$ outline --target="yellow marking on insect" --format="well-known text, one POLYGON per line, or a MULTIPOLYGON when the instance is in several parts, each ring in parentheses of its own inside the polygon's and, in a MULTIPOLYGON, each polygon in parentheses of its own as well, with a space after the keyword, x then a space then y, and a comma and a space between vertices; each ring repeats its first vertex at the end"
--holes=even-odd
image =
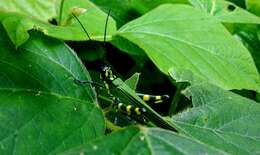
POLYGON ((109 76, 108 71, 107 69, 105 72, 105 77, 108 77, 109 76))
POLYGON ((112 75, 111 74, 109 79, 112 81, 114 80, 114 76, 112 75))
POLYGON ((137 115, 141 115, 140 108, 135 108, 135 111, 137 115))
POLYGON ((110 76, 114 75, 113 74, 112 70, 109 70, 109 71, 110 76))
POLYGON ((104 84, 108 94, 112 94, 110 92, 109 86, 104 80, 104 84))
POLYGON ((162 103, 164 101, 160 100, 158 100, 154 102, 155 104, 162 103))
POLYGON ((143 97, 143 101, 149 101, 150 100, 150 96, 148 95, 144 95, 143 97))
POLYGON ((162 97, 160 96, 155 96, 155 100, 161 100, 162 97))
POLYGON ((123 103, 119 103, 118 106, 118 107, 121 111, 121 107, 123 106, 123 103))
POLYGON ((131 110, 132 106, 130 105, 129 104, 126 108, 126 110, 129 116, 131 114, 131 110))

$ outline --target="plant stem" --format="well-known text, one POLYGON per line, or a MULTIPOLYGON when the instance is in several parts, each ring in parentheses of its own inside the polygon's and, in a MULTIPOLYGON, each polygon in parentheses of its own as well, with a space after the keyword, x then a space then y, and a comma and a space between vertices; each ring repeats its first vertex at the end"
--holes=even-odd
POLYGON ((61 0, 59 12, 59 16, 58 25, 61 25, 62 20, 62 16, 64 3, 65 0, 61 0))
POLYGON ((105 119, 106 124, 106 128, 111 129, 109 130, 116 131, 121 129, 123 128, 114 124, 110 121, 107 119, 105 119))
POLYGON ((177 89, 174 96, 172 101, 171 104, 169 112, 169 116, 172 116, 176 111, 177 106, 182 96, 181 92, 183 88, 184 89, 186 85, 183 83, 178 83, 177 85, 177 89))

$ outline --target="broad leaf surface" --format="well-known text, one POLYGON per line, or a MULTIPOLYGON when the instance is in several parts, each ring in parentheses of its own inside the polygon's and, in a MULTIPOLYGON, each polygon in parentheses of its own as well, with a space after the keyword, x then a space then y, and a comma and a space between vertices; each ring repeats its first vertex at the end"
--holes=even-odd
POLYGON ((149 3, 148 1, 140 0, 130 0, 132 1, 126 0, 90 0, 98 6, 103 10, 107 12, 108 12, 109 9, 113 10, 111 12, 112 17, 116 20, 117 24, 118 28, 119 27, 136 18, 147 12, 161 4, 168 3, 188 3, 188 0, 149 0, 149 3))
MULTIPOLYGON (((142 15, 160 5, 166 3, 188 3, 188 0, 149 0, 149 2, 141 0, 134 0, 128 1, 130 0, 90 0, 97 5, 103 10, 107 12, 110 8, 111 10, 111 15, 116 21, 117 27, 120 27, 130 21, 142 15)), ((111 41, 111 43, 122 51, 135 56, 145 56, 145 54, 142 49, 141 49, 137 46, 128 40, 118 36, 115 36, 111 41)))
POLYGON ((189 72, 184 71, 178 74, 176 71, 170 71, 172 77, 178 81, 187 81, 191 83, 191 86, 185 91, 185 95, 192 98, 193 108, 188 109, 185 111, 174 116, 173 121, 180 129, 181 133, 185 134, 190 137, 199 141, 213 148, 224 151, 230 154, 257 154, 260 150, 260 126, 259 122, 260 114, 260 104, 210 84, 201 81, 189 72))
POLYGON ((75 84, 74 79, 90 80, 89 74, 79 60, 73 51, 60 41, 46 37, 38 33, 32 32, 29 41, 17 50, 13 46, 2 26, 0 28, 1 35, 0 38, 0 124, 0 141, 1 145, 0 150, 0 154, 49 154, 61 151, 80 144, 85 143, 103 134, 104 132, 104 119, 102 113, 95 104, 96 98, 92 88, 88 85, 83 86, 75 84))
POLYGON ((247 49, 242 44, 242 43, 232 37, 225 27, 213 18, 202 11, 185 5, 172 5, 168 4, 159 7, 139 18, 125 25, 119 30, 117 34, 131 41, 141 47, 160 70, 167 74, 168 70, 172 67, 180 71, 186 69, 191 70, 196 76, 215 84, 225 89, 248 89, 260 91, 259 84, 259 75, 255 66, 252 58, 247 49))
POLYGON ((194 7, 201 9, 205 11, 211 15, 217 18, 220 22, 231 23, 245 23, 256 24, 260 24, 260 18, 239 7, 232 3, 224 0, 190 0, 190 1, 194 7))
POLYGON ((145 56, 145 52, 135 44, 134 44, 126 39, 122 37, 118 36, 114 36, 112 40, 110 42, 116 47, 122 51, 128 53, 130 55, 132 55, 138 57, 143 57, 145 56))
POLYGON ((1 145, 0 150, 0 154, 55 154, 59 152, 89 141, 103 134, 104 130, 102 112, 91 102, 65 96, 35 91, 28 89, 0 88, 0 97, 1 101, 0 106, 0 131, 1 129, 0 140, 1 145))
MULTIPOLYGON (((104 36, 105 25, 107 14, 98 9, 95 5, 88 1, 82 0, 76 0, 78 1, 70 0, 65 0, 62 13, 62 17, 57 17, 57 20, 61 19, 61 25, 58 26, 52 25, 46 21, 42 21, 42 18, 38 17, 30 16, 38 10, 32 10, 33 13, 29 14, 22 13, 18 11, 16 12, 11 12, 7 10, 0 10, 0 20, 3 24, 8 33, 8 34, 12 41, 17 47, 23 44, 29 37, 28 30, 33 29, 40 30, 45 34, 52 37, 57 38, 64 40, 87 40, 89 39, 78 21, 72 16, 72 12, 77 15, 80 21, 90 35, 91 39, 96 40, 103 40, 104 36)), ((107 40, 109 40, 112 34, 116 29, 114 20, 111 17, 108 22, 107 35, 107 40)), ((60 7, 58 2, 56 3, 52 3, 52 8, 60 7)), ((33 5, 32 2, 27 1, 24 5, 29 6, 33 5)), ((43 7, 41 3, 36 3, 34 7, 43 7)), ((4 6, 8 6, 8 2, 3 4, 4 6)))
POLYGON ((152 129, 144 128, 131 127, 111 134, 106 137, 100 139, 83 146, 73 149, 64 153, 68 155, 79 154, 86 154, 90 155, 103 154, 112 154, 119 155, 117 154, 130 155, 134 154, 147 155, 151 155, 166 154, 164 155, 181 154, 223 154, 225 153, 216 149, 209 147, 205 144, 199 142, 195 140, 189 138, 182 135, 179 135, 173 132, 156 128, 150 128, 152 129))

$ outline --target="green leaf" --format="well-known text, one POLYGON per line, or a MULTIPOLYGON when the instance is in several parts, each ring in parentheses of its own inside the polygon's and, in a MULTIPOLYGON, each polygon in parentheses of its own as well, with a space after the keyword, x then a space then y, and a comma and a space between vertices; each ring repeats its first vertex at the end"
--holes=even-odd
POLYGON ((246 2, 246 6, 249 11, 257 15, 258 16, 260 16, 260 1, 254 0, 245 0, 246 2))
POLYGON ((134 44, 126 39, 119 36, 115 36, 110 42, 119 49, 124 52, 128 53, 130 55, 136 56, 140 56, 144 57, 145 55, 144 51, 135 44, 134 44))
MULTIPOLYGON (((168 3, 188 3, 188 0, 159 0, 161 1, 155 0, 150 0, 148 4, 147 1, 139 0, 130 0, 132 1, 127 0, 123 0, 119 1, 115 0, 90 0, 94 3, 107 12, 110 8, 111 10, 111 16, 116 20, 118 28, 119 27, 120 27, 129 21, 130 21, 136 18, 158 6, 161 4, 168 3)), ((134 56, 145 56, 145 52, 141 49, 136 45, 126 39, 123 38, 119 36, 113 36, 112 40, 110 41, 111 43, 122 51, 134 56)))
POLYGON ((242 43, 232 37, 225 27, 213 18, 200 10, 191 7, 186 5, 173 5, 167 4, 159 7, 139 18, 125 25, 119 30, 117 34, 131 41, 136 44, 146 52, 146 53, 162 72, 168 75, 168 70, 173 67, 179 71, 187 69, 191 70, 195 75, 205 80, 215 84, 225 89, 247 89, 260 91, 259 79, 259 75, 249 52, 242 44, 242 43))
POLYGON ((126 83, 132 90, 136 90, 137 85, 139 81, 140 73, 136 73, 133 75, 125 81, 125 85, 126 83))
MULTIPOLYGON (((52 37, 57 38, 64 40, 76 40, 76 41, 89 39, 80 24, 72 15, 72 13, 76 15, 89 34, 92 40, 98 40, 103 41, 105 28, 105 24, 107 16, 108 15, 98 9, 95 5, 88 1, 82 0, 76 0, 78 1, 70 0, 66 0, 64 3, 61 20, 62 20, 62 25, 56 26, 51 24, 46 21, 42 21, 41 18, 35 17, 31 17, 31 14, 22 14, 18 12, 0 11, 0 20, 3 24, 8 33, 8 34, 12 41, 17 47, 21 45, 26 42, 29 37, 27 30, 34 29, 41 31, 45 34, 52 37)), ((107 33, 106 39, 110 41, 112 33, 116 31, 115 22, 111 17, 108 22, 107 33)), ((35 4, 35 8, 43 6, 40 4, 35 4)), ((31 3, 27 1, 26 5, 31 5, 31 3)), ((53 7, 56 7, 53 2, 53 7)))
POLYGON ((259 121, 260 115, 260 105, 253 101, 210 84, 201 81, 189 72, 177 72, 173 70, 170 72, 172 77, 178 81, 189 81, 192 85, 185 91, 185 95, 193 99, 192 100, 193 108, 188 109, 185 111, 174 116, 172 120, 179 127, 179 131, 184 134, 205 144, 210 147, 227 152, 229 154, 255 154, 259 153, 260 143, 260 131, 258 130, 260 127, 259 121))
POLYGON ((118 28, 119 27, 120 27, 129 21, 130 21, 138 17, 156 7, 162 4, 167 3, 188 3, 188 0, 149 0, 149 2, 142 0, 130 0, 132 1, 126 0, 119 0, 121 1, 115 0, 90 0, 94 3, 107 12, 110 8, 112 17, 116 20, 118 28))
POLYGON ((256 25, 251 25, 253 24, 247 25, 241 25, 239 24, 235 26, 236 31, 235 36, 236 37, 242 41, 244 45, 250 52, 253 58, 255 63, 258 70, 259 72, 260 70, 260 42, 257 35, 258 26, 256 25))
POLYGON ((74 52, 62 42, 55 39, 49 38, 38 33, 32 32, 28 42, 16 50, 7 35, 2 26, 0 24, 0 69, 0 136, 0 154, 54 154, 63 150, 89 141, 103 134, 105 129, 103 115, 96 105, 96 98, 92 88, 88 85, 82 86, 75 84, 74 79, 91 80, 88 73, 74 52))
POLYGON ((6 0, 2 0, 4 1, 0 1, 0 8, 1 12, 17 12, 17 13, 32 17, 46 22, 52 18, 56 17, 57 16, 56 11, 57 13, 57 9, 55 6, 59 4, 57 3, 61 0, 45 0, 44 2, 41 0, 28 0, 22 1, 18 0, 14 1, 6 0))
POLYGON ((149 155, 168 154, 226 154, 218 150, 210 147, 205 144, 199 142, 182 135, 177 134, 169 131, 156 128, 147 129, 149 128, 143 128, 131 127, 111 134, 106 137, 97 140, 90 143, 68 151, 62 154, 70 155, 79 154, 97 155, 95 154, 122 154, 124 155, 131 154, 149 155))
POLYGON ((194 7, 201 9, 205 11, 209 14, 215 17, 221 22, 230 23, 245 23, 256 24, 260 24, 260 18, 239 7, 232 3, 224 0, 190 0, 190 1, 194 7))
POLYGON ((1 101, 0 106, 0 131, 1 142, 0 154, 55 154, 59 152, 89 141, 104 133, 104 129, 102 113, 95 105, 88 101, 80 100, 61 95, 35 91, 28 89, 0 88, 0 97, 1 101))

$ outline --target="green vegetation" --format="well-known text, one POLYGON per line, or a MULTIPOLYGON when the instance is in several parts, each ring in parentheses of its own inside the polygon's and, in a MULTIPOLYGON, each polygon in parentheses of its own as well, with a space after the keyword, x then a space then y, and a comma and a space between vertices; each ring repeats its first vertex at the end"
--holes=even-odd
POLYGON ((124 0, 17 0, 13 1, 4 0, 0 2, 0 154, 94 154, 142 154, 146 155, 175 154, 260 154, 260 78, 259 74, 260 66, 260 1, 252 0, 124 0), (142 100, 136 93, 171 96, 162 100, 158 99, 158 103, 142 100), (108 66, 116 77, 106 76, 101 79, 100 74, 104 65, 108 66), (120 106, 116 101, 120 101, 125 106, 120 106))

